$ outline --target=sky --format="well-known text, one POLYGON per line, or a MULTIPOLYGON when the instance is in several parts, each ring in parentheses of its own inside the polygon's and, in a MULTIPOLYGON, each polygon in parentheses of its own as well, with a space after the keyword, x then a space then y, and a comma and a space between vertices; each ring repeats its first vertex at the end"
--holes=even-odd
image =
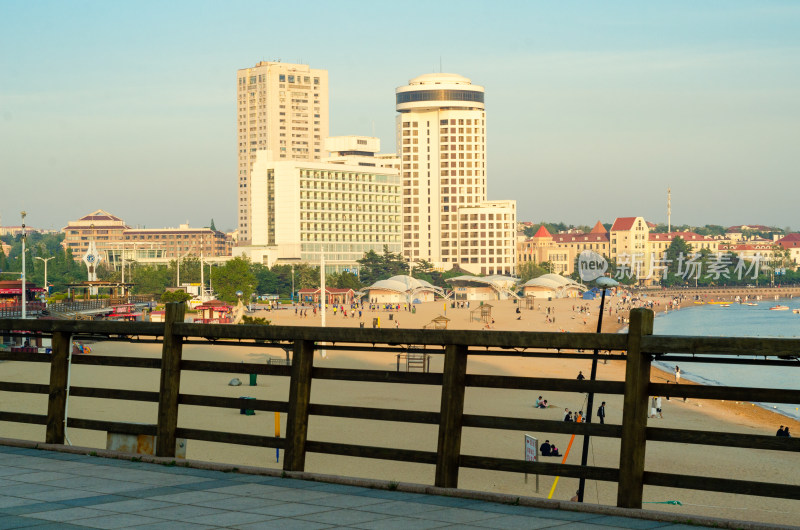
POLYGON ((329 71, 331 135, 378 135, 384 152, 395 152, 394 89, 425 72, 456 72, 485 87, 487 120, 487 183, 489 200, 516 199, 519 220, 586 224, 639 214, 652 222, 666 222, 667 187, 672 189, 672 224, 760 224, 799 229, 800 163, 800 1, 501 1, 307 2, 200 1, 0 1, 0 225, 18 225, 24 209, 28 226, 56 229, 99 208, 109 211, 133 226, 174 227, 183 224, 235 229, 237 181, 236 71, 266 59, 303 63, 329 71))

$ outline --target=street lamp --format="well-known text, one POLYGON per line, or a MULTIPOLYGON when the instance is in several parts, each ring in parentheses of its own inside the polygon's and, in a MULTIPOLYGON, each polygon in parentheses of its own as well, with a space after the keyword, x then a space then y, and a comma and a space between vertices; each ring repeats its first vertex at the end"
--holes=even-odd
POLYGON ((21 319, 27 319, 26 310, 26 258, 25 254, 26 252, 25 248, 26 240, 25 223, 26 211, 21 211, 22 223, 22 263, 21 286, 21 319))
POLYGON ((38 259, 44 262, 44 286, 47 294, 49 295, 49 288, 47 280, 47 266, 49 260, 54 259, 54 257, 46 258, 38 257, 38 256, 34 259, 38 259))

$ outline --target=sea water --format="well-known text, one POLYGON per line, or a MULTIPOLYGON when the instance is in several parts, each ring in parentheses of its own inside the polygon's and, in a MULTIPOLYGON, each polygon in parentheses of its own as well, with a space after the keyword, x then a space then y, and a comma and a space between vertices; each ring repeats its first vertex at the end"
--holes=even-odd
MULTIPOLYGON (((791 309, 800 308, 800 298, 756 301, 757 307, 732 302, 729 308, 710 304, 694 306, 665 314, 659 313, 654 322, 654 334, 736 337, 769 337, 800 338, 800 314, 793 313, 791 309), (778 304, 789 306, 790 311, 776 311, 768 309, 778 304)), ((800 390, 800 361, 796 361, 797 366, 785 366, 773 367, 754 365, 735 365, 700 363, 680 363, 681 377, 703 384, 760 388, 775 388, 800 390)), ((755 403, 796 419, 800 419, 800 404, 755 403)), ((674 372, 675 363, 655 362, 659 367, 669 372, 674 372)))

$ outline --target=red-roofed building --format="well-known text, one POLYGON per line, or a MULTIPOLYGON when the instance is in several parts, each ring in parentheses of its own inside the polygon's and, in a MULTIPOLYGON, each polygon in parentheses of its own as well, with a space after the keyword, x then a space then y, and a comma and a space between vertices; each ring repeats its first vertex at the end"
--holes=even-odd
POLYGON ((609 237, 602 224, 598 222, 589 234, 576 231, 552 235, 544 226, 540 227, 531 239, 521 242, 518 249, 520 264, 528 262, 538 263, 549 262, 552 266, 552 272, 565 275, 572 274, 576 257, 584 250, 593 250, 608 257, 609 251, 609 237))
MULTIPOLYGON (((325 288, 327 305, 350 305, 353 301, 355 292, 351 289, 347 288, 325 288)), ((319 304, 321 291, 322 288, 310 289, 299 289, 298 295, 301 302, 309 302, 313 304, 319 304)))
POLYGON ((590 232, 590 234, 608 234, 608 230, 606 230, 603 224, 599 221, 595 225, 590 232))
POLYGON ((790 258, 794 263, 795 268, 800 262, 800 233, 789 233, 782 238, 776 241, 776 244, 781 246, 783 249, 787 249, 790 253, 790 258))

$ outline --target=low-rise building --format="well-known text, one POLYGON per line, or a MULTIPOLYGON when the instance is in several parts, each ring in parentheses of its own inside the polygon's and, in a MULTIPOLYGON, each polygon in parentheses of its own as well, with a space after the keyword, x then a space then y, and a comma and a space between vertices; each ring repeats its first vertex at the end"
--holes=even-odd
POLYGON ((121 267, 124 254, 124 261, 136 261, 142 263, 165 264, 174 259, 190 255, 214 258, 231 256, 232 238, 221 232, 207 228, 191 228, 185 223, 176 228, 163 228, 147 229, 131 228, 122 219, 103 210, 97 210, 79 219, 70 222, 62 230, 65 236, 62 246, 72 251, 74 259, 78 261, 88 252, 90 243, 94 243, 97 250, 101 255, 100 260, 116 268, 121 267))

